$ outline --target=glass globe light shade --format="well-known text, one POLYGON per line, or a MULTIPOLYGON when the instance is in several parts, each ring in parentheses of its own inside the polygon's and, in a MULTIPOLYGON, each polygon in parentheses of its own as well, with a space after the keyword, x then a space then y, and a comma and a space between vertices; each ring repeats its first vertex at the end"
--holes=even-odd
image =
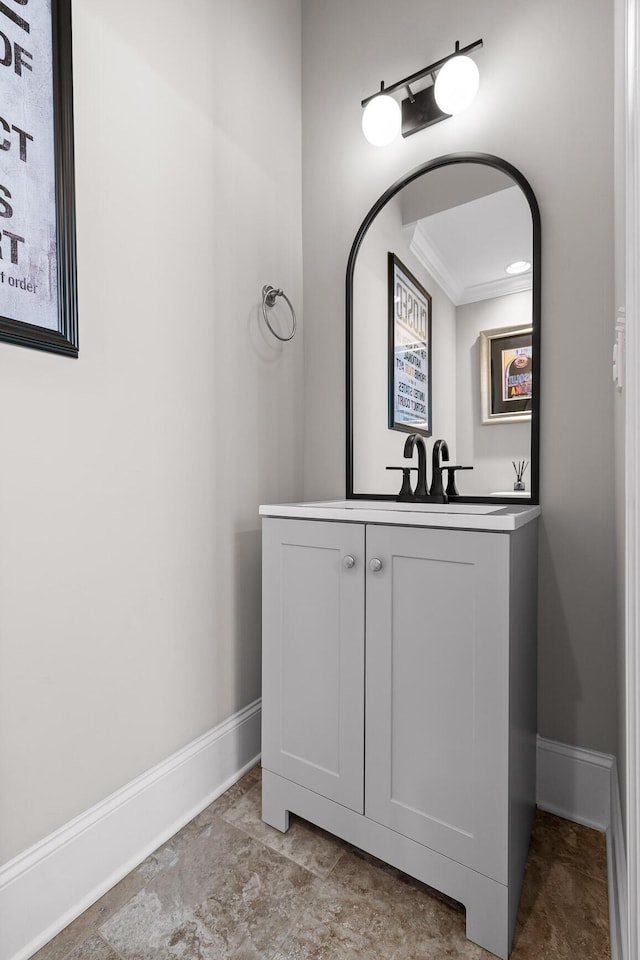
POLYGON ((372 145, 381 146, 388 145, 397 135, 400 129, 401 121, 401 111, 400 106, 394 98, 388 95, 377 95, 367 104, 363 112, 362 121, 363 132, 366 138, 372 145))
POLYGON ((475 98, 479 85, 479 73, 477 65, 471 58, 462 55, 453 57, 446 62, 440 70, 436 78, 434 89, 435 100, 440 110, 451 115, 455 115, 468 107, 475 98))

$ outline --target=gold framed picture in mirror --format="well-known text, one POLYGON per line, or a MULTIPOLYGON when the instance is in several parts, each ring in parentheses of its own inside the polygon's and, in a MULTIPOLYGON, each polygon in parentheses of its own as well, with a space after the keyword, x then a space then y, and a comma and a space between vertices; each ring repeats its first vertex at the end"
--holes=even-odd
POLYGON ((533 393, 533 348, 532 344, 533 328, 529 325, 519 325, 509 328, 498 328, 480 331, 480 365, 481 412, 483 424, 510 423, 531 420, 533 393))

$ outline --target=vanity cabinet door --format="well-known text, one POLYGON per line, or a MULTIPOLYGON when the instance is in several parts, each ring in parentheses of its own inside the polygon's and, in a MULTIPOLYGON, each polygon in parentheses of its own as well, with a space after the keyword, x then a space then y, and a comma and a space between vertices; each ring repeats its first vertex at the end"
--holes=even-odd
POLYGON ((366 788, 365 815, 501 883, 507 883, 508 799, 508 724, 509 536, 503 534, 380 526, 367 526, 366 788), (370 560, 381 560, 382 567, 375 572, 369 568, 370 560))
POLYGON ((358 812, 363 813, 364 699, 364 526, 360 524, 267 518, 263 524, 263 767, 358 812))

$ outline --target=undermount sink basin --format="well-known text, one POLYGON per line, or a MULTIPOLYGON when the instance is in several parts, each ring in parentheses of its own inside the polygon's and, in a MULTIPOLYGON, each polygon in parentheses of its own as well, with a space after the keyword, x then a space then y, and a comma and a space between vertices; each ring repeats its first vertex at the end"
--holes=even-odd
POLYGON ((490 514, 500 511, 503 507, 499 504, 476 504, 454 503, 443 504, 437 503, 415 503, 388 501, 350 499, 344 500, 320 501, 314 502, 314 506, 321 508, 369 510, 403 511, 423 513, 424 512, 440 514, 458 514, 477 515, 490 514))

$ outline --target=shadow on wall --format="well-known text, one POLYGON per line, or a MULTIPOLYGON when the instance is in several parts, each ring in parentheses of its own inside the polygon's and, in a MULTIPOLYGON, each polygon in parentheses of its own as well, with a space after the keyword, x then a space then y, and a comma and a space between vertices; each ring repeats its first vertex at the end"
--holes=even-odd
POLYGON ((562 595, 553 561, 553 555, 547 533, 547 522, 543 513, 540 519, 539 533, 538 644, 538 675, 548 679, 543 698, 538 697, 538 731, 541 736, 579 745, 579 735, 576 711, 582 692, 576 662, 575 651, 571 647, 570 631, 563 604, 562 595), (544 705, 551 704, 554 715, 548 723, 544 705), (550 691, 548 680, 551 676, 555 677, 554 689, 550 691), (552 637, 553 649, 549 648, 552 637))
POLYGON ((261 695, 261 529, 235 533, 234 568, 234 610, 235 634, 233 671, 235 687, 235 702, 244 705, 251 703, 261 695))

